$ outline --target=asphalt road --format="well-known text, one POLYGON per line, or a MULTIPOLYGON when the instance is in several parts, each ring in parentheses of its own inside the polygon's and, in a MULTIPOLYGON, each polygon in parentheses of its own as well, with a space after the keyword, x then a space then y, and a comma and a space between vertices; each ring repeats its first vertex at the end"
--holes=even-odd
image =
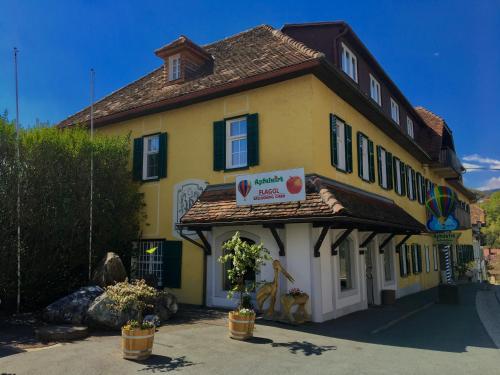
POLYGON ((259 324, 255 333, 256 338, 250 342, 240 342, 229 339, 222 319, 213 319, 169 325, 161 328, 155 337, 154 355, 148 360, 141 363, 121 359, 119 336, 95 336, 80 342, 62 344, 44 349, 16 354, 0 358, 0 373, 27 374, 138 374, 175 372, 185 374, 402 374, 475 374, 482 373, 497 374, 500 370, 500 352, 495 346, 478 317, 475 306, 476 286, 467 286, 463 288, 461 304, 457 306, 430 304, 425 299, 416 303, 412 298, 394 308, 375 308, 324 324, 310 324, 298 330, 287 325, 269 325, 259 324))

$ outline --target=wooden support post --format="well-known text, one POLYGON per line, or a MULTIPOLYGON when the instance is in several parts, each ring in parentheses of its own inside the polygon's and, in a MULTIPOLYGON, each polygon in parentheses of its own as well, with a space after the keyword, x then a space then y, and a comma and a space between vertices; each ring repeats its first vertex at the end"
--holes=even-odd
POLYGON ((314 257, 318 257, 320 256, 320 252, 319 251, 322 244, 327 233, 328 233, 329 227, 327 226, 323 226, 319 236, 314 246, 314 257))
POLYGON ((277 230, 278 226, 272 225, 267 225, 263 226, 266 227, 270 229, 271 233, 277 244, 279 249, 279 256, 285 256, 285 247, 281 239, 278 234, 277 230))
POLYGON ((378 233, 376 232, 372 232, 365 240, 360 246, 360 247, 365 248, 378 233))
POLYGON ((199 236, 204 246, 205 252, 207 255, 211 255, 211 246, 210 244, 201 230, 196 230, 197 235, 199 236))
POLYGON ((346 229, 338 239, 332 244, 331 249, 331 255, 336 255, 336 250, 335 250, 350 234, 353 230, 352 228, 350 229, 346 229))
POLYGON ((384 247, 394 238, 396 234, 395 233, 391 233, 382 243, 379 247, 379 253, 383 253, 384 251, 384 247))
POLYGON ((409 234, 405 236, 396 246, 397 249, 401 247, 412 235, 413 234, 409 234))

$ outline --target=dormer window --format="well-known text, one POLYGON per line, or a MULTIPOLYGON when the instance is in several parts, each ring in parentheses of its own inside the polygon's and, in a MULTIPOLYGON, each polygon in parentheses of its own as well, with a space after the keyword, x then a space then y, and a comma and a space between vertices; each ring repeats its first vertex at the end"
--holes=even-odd
POLYGON ((394 122, 399 125, 399 106, 394 99, 391 98, 390 100, 391 108, 391 117, 394 122))
POLYGON ((169 68, 168 79, 169 81, 173 81, 181 78, 181 61, 180 54, 175 54, 177 55, 169 56, 169 58, 168 62, 169 68))
POLYGON ((342 43, 342 69, 350 78, 356 82, 358 82, 357 69, 357 59, 355 55, 353 53, 346 45, 342 43))

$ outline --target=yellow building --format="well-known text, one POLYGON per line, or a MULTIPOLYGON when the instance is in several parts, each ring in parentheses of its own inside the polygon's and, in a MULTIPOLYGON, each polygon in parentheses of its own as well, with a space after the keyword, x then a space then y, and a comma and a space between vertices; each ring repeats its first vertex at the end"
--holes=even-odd
MULTIPOLYGON (((425 227, 428 216, 424 203, 426 191, 433 184, 450 186, 461 200, 454 213, 461 225, 460 235, 451 253, 457 263, 473 241, 467 211, 472 195, 462 184, 462 167, 455 154, 451 130, 441 118, 426 109, 412 107, 346 23, 340 22, 314 24, 285 25, 282 30, 261 26, 201 47, 184 36, 154 52, 164 61, 160 68, 95 103, 95 126, 101 135, 132 134, 131 162, 134 179, 141 181, 147 207, 147 218, 137 250, 143 254, 135 265, 139 276, 149 272, 155 273, 161 286, 170 287, 183 303, 231 306, 233 302, 226 299, 227 285, 222 266, 215 261, 221 253, 221 245, 238 230, 249 241, 262 242, 295 278, 297 287, 309 293, 313 321, 323 321, 379 303, 392 291, 398 297, 437 286, 444 276, 444 249, 437 246, 425 227), (306 200, 239 207, 235 200, 235 180, 238 176, 293 169, 304 168, 306 200), (159 246, 158 254, 147 256, 143 251, 153 246, 159 246)), ((61 127, 89 121, 89 110, 85 109, 62 122, 61 127)), ((268 264, 255 279, 272 280, 273 271, 268 264)), ((283 284, 281 292, 285 293, 292 284, 283 284)))

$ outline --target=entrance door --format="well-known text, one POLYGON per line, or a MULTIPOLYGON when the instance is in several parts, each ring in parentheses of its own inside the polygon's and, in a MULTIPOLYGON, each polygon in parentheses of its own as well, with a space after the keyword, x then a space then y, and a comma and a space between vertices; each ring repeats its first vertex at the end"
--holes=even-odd
POLYGON ((367 297, 367 301, 369 305, 375 305, 374 296, 374 261, 371 246, 365 250, 366 279, 367 297))

